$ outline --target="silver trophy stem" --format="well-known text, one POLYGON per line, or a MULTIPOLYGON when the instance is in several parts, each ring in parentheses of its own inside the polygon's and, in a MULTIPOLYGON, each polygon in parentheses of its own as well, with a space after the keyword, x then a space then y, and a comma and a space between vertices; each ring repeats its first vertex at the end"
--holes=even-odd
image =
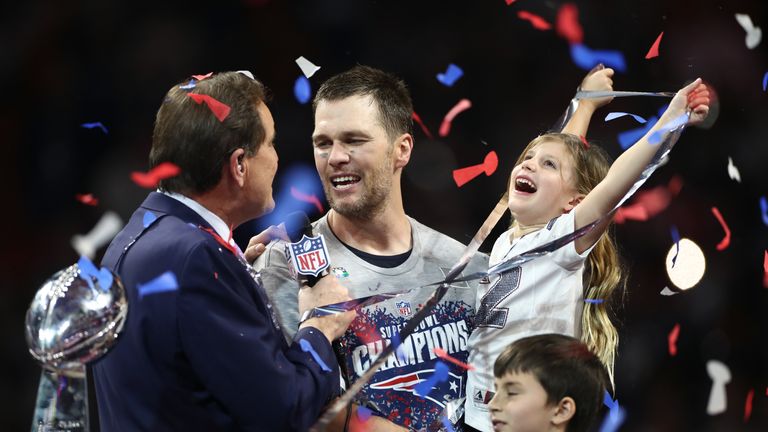
MULTIPOLYGON (((88 417, 88 392, 85 378, 66 376, 43 368, 40 380, 31 430, 33 432, 89 432, 88 417)), ((83 375, 86 369, 83 365, 83 375)))

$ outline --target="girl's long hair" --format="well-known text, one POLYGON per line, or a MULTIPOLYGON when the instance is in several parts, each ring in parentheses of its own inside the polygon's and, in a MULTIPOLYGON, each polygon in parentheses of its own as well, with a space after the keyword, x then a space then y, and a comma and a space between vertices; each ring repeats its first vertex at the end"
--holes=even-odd
MULTIPOLYGON (((623 302, 626 280, 623 267, 613 235, 612 226, 609 226, 599 239, 588 257, 583 283, 584 288, 583 293, 585 299, 601 299, 600 303, 584 302, 581 321, 582 341, 595 353, 605 366, 613 384, 615 359, 618 345, 618 333, 609 315, 612 300, 616 296, 620 297, 619 304, 623 302)), ((610 158, 602 148, 588 143, 575 135, 559 133, 549 133, 540 136, 531 141, 523 151, 514 166, 520 165, 529 150, 543 141, 554 141, 563 143, 573 158, 575 187, 580 194, 586 195, 606 176, 611 163, 610 158)))

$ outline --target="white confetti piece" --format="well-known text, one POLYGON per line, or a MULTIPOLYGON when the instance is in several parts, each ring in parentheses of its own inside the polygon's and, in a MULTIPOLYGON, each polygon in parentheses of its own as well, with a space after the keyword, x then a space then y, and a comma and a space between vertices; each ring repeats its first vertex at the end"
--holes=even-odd
POLYGON ((299 56, 295 61, 302 71, 306 78, 311 78, 320 68, 320 66, 317 66, 303 56, 299 56))
POLYGON ((727 168, 729 176, 732 180, 735 180, 740 183, 741 181, 740 177, 740 173, 738 169, 733 163, 733 162, 730 156, 728 159, 728 166, 727 168))
POLYGON ((761 41, 762 36, 762 32, 760 28, 755 26, 752 22, 751 18, 746 14, 734 14, 737 21, 746 32, 745 42, 748 49, 754 49, 761 41))
POLYGON ((724 412, 727 408, 726 386, 731 380, 731 374, 727 366, 721 362, 716 360, 709 360, 706 367, 709 375, 713 382, 707 406, 707 414, 712 415, 716 415, 724 412))
POLYGON ((123 225, 121 218, 115 212, 107 211, 94 227, 86 235, 74 235, 71 240, 71 244, 78 254, 93 259, 95 252, 110 241, 119 232, 123 225))
POLYGON ((664 287, 664 288, 660 293, 661 295, 666 296, 672 296, 678 294, 678 292, 673 291, 668 287, 664 287))

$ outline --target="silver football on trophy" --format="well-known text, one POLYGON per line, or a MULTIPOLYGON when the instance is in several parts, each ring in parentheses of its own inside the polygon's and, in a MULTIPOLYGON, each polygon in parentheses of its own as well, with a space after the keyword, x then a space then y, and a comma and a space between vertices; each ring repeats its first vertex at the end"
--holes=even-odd
POLYGON ((128 307, 125 290, 118 276, 104 268, 98 269, 89 261, 81 259, 78 263, 56 273, 39 288, 26 315, 26 337, 31 355, 47 369, 65 375, 78 378, 83 376, 83 365, 102 356, 117 342, 117 338, 123 327, 127 315, 128 307))

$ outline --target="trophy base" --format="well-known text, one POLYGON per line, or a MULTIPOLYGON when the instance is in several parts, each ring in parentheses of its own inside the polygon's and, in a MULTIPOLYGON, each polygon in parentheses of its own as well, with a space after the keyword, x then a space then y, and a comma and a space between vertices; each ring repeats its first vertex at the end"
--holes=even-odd
MULTIPOLYGON (((86 379, 64 375, 44 369, 42 370, 31 430, 33 432, 89 432, 88 417, 88 399, 86 379)), ((85 373, 85 367, 83 367, 83 377, 85 373)))

